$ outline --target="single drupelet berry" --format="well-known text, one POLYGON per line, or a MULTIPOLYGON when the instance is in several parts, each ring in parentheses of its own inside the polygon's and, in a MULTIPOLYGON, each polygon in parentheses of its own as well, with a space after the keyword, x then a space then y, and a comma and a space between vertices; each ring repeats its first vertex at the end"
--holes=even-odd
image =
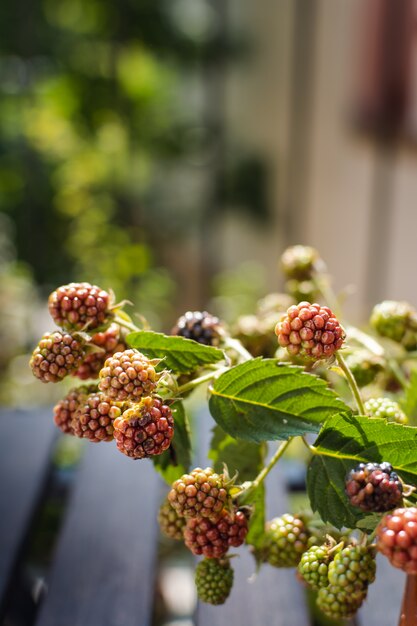
POLYGON ((112 316, 109 310, 111 297, 107 292, 96 286, 86 282, 81 283, 72 283, 60 287, 50 294, 48 301, 49 312, 57 325, 62 328, 69 330, 91 330, 99 327, 109 322, 112 316))
POLYGON ((370 324, 380 336, 385 337, 402 344, 408 350, 413 350, 417 348, 417 312, 409 303, 387 300, 375 306, 370 317, 370 324))
POLYGON ((80 438, 85 438, 92 442, 113 441, 114 425, 114 420, 121 415, 122 409, 109 401, 102 393, 97 392, 88 395, 80 405, 75 413, 72 424, 73 431, 74 435, 80 438))
POLYGON ((317 268, 318 264, 323 264, 317 251, 310 246, 296 245, 290 247, 285 250, 281 257, 281 267, 285 275, 290 279, 305 280, 311 279, 317 268))
POLYGON ((115 353, 128 349, 121 335, 121 329, 117 324, 113 323, 105 331, 94 334, 88 343, 101 349, 100 351, 88 353, 84 360, 78 369, 72 373, 73 376, 83 380, 91 378, 97 378, 101 369, 104 367, 105 361, 115 353))
POLYGON ((69 391, 69 393, 60 401, 56 404, 53 410, 54 422, 59 429, 66 434, 74 435, 74 431, 72 422, 76 413, 81 403, 84 402, 88 395, 96 390, 95 386, 82 385, 69 391))
POLYGON ((375 547, 356 545, 351 544, 345 547, 335 555, 334 560, 329 564, 328 575, 329 583, 334 586, 342 589, 352 596, 357 592, 362 593, 366 592, 368 585, 372 583, 375 579, 376 566, 375 557, 375 547))
POLYGON ((356 592, 354 594, 348 593, 340 587, 330 584, 329 586, 319 589, 317 600, 317 606, 324 614, 333 619, 346 619, 354 616, 366 598, 366 591, 356 592))
POLYGON ((188 518, 184 532, 184 537, 185 545, 196 555, 203 555, 208 558, 220 558, 224 556, 230 547, 238 547, 243 544, 248 531, 248 523, 245 514, 239 510, 229 513, 224 509, 221 513, 220 517, 214 522, 206 518, 198 517, 188 518))
POLYGON ((347 365, 351 371, 359 387, 363 387, 369 385, 375 380, 376 376, 384 370, 384 364, 380 357, 376 356, 365 350, 359 350, 347 356, 346 361, 347 365))
POLYGON ((398 403, 388 398, 380 397, 382 398, 372 398, 365 402, 364 407, 366 414, 371 417, 377 417, 386 419, 389 422, 394 422, 400 424, 407 424, 408 418, 402 410, 398 403))
POLYGON ((330 552, 330 546, 325 544, 318 546, 313 546, 303 553, 300 561, 298 565, 298 572, 303 580, 314 590, 317 590, 322 587, 326 587, 329 583, 328 578, 328 566, 334 556, 334 554, 330 552))
POLYGON ((377 528, 377 549, 389 559, 392 565, 403 570, 409 574, 417 575, 417 507, 410 507, 408 508, 399 508, 384 516, 377 528))
POLYGON ((285 514, 278 518, 275 518, 266 524, 262 554, 261 559, 278 568, 285 567, 297 567, 303 553, 307 550, 310 536, 309 532, 303 520, 298 516, 294 516, 290 514, 285 514))
POLYGON ((216 474, 212 468, 201 469, 196 467, 190 474, 186 474, 174 482, 168 496, 169 501, 173 507, 177 510, 178 514, 185 517, 197 517, 210 518, 213 522, 221 515, 223 508, 229 504, 229 498, 227 488, 227 478, 222 474, 216 474))
POLYGON ((345 335, 343 329, 330 309, 322 306, 305 301, 289 308, 285 317, 276 325, 275 332, 278 337, 278 341, 281 346, 286 348, 291 356, 300 356, 318 360, 324 358, 330 358, 342 346, 345 335))
POLYGON ((136 402, 140 400, 142 396, 148 396, 155 390, 159 377, 155 370, 154 364, 148 358, 138 351, 134 349, 130 349, 122 352, 117 352, 106 360, 104 366, 100 371, 99 376, 100 377, 99 388, 108 398, 118 402, 129 401, 136 402))
POLYGON ((182 315, 178 320, 171 332, 171 334, 194 340, 199 343, 210 346, 217 346, 224 331, 223 326, 218 318, 205 311, 189 311, 182 315))
POLYGON ((30 360, 30 366, 34 375, 44 383, 51 382, 55 383, 60 381, 73 371, 79 367, 85 355, 85 342, 82 337, 58 331, 51 333, 46 333, 42 338, 34 351, 30 360))
POLYGON ((195 581, 198 598, 203 602, 215 605, 219 605, 224 604, 230 594, 233 585, 234 573, 228 558, 224 559, 206 558, 200 562, 197 566, 195 574, 195 581))
POLYGON ((183 533, 186 523, 185 518, 178 515, 177 511, 173 508, 167 499, 160 506, 158 514, 158 521, 161 532, 167 537, 175 540, 182 541, 183 539, 183 533))
POLYGON ((403 486, 398 476, 389 463, 385 462, 381 463, 361 463, 347 473, 345 487, 346 493, 352 505, 368 512, 386 512, 400 505, 402 501, 403 486))
POLYGON ((171 409, 168 405, 164 404, 162 399, 156 396, 146 396, 138 403, 125 410, 121 416, 116 418, 114 422, 114 437, 117 443, 117 448, 128 457, 135 459, 140 459, 161 454, 170 447, 174 433, 174 422, 171 409))

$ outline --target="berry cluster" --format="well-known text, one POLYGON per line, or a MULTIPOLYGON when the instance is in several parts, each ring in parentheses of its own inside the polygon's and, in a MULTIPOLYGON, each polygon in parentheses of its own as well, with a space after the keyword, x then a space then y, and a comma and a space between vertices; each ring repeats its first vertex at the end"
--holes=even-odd
POLYGON ((403 345, 406 350, 415 350, 417 347, 417 312, 408 302, 400 302, 387 300, 375 306, 372 312, 370 320, 371 325, 380 336, 388 338, 403 345))
POLYGON ((216 474, 212 468, 201 469, 196 467, 190 474, 186 474, 174 482, 168 496, 169 501, 173 507, 177 510, 178 514, 184 517, 204 517, 216 521, 219 517, 223 509, 229 505, 229 498, 226 486, 226 477, 222 474, 216 474))
POLYGON ((233 585, 234 573, 229 560, 224 558, 223 559, 205 558, 197 565, 195 576, 195 582, 199 599, 204 602, 214 605, 222 605, 228 598, 233 585))
POLYGON ((167 537, 181 542, 183 539, 183 533, 186 523, 186 521, 184 517, 179 516, 175 509, 171 505, 167 498, 160 506, 158 514, 158 521, 161 532, 167 537))
POLYGON ((342 346, 345 335, 343 330, 330 308, 304 301, 289 308, 286 315, 276 326, 275 332, 280 345, 286 348, 291 356, 307 357, 315 360, 331 358, 342 346))
POLYGON ((72 390, 54 408, 54 422, 65 433, 96 442, 116 440, 117 448, 127 456, 137 459, 159 455, 170 446, 174 433, 174 422, 171 409, 155 392, 160 375, 156 373, 155 366, 158 361, 151 361, 137 350, 127 349, 121 329, 110 306, 112 297, 97 286, 86 283, 73 283, 57 288, 49 297, 49 310, 53 319, 63 330, 45 334, 34 351, 30 363, 34 375, 44 382, 58 382, 70 374, 80 379, 99 378, 98 386, 82 386, 72 390))
POLYGON ((382 463, 361 463, 347 474, 346 481, 346 493, 352 505, 368 512, 384 512, 392 509, 401 504, 403 488, 401 481, 389 463, 384 462, 382 463))
POLYGON ((263 545, 260 555, 261 560, 267 562, 273 566, 278 568, 287 567, 294 567, 298 565, 302 555, 306 550, 308 546, 310 535, 305 523, 302 518, 296 515, 285 514, 280 517, 275 518, 266 524, 263 545))

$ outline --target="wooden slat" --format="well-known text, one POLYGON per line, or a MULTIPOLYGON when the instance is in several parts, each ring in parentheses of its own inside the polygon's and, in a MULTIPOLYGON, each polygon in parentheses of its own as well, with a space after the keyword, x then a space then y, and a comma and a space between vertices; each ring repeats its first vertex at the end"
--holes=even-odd
POLYGON ((148 626, 151 621, 155 562, 157 546, 157 527, 156 514, 159 492, 159 480, 149 461, 134 461, 120 454, 113 444, 88 444, 87 452, 75 480, 76 484, 49 578, 49 591, 36 623, 39 626, 148 626))
POLYGON ((376 580, 369 588, 367 599, 359 613, 359 622, 361 626, 392 626, 398 623, 400 612, 403 592, 405 585, 405 573, 391 566, 388 560, 383 555, 377 555, 377 565, 376 580))
POLYGON ((41 409, 34 411, 1 410, 0 415, 0 506, 1 510, 0 519, 0 606, 5 599, 10 576, 17 561, 46 480, 49 466, 51 448, 56 432, 52 419, 50 409, 41 409))

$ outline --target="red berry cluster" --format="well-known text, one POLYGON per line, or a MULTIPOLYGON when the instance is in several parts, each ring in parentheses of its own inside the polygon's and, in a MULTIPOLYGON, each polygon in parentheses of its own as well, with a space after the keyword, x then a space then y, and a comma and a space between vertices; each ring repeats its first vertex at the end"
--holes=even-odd
POLYGON ((391 513, 384 516, 377 528, 377 549, 388 558, 392 565, 403 570, 409 574, 417 575, 417 507, 397 508, 391 513))
POLYGON ((352 505, 365 511, 376 512, 384 512, 390 510, 402 503, 403 486, 398 476, 389 463, 384 462, 382 463, 361 463, 349 472, 346 478, 346 492, 352 505))
POLYGON ((238 547, 243 544, 248 531, 248 525, 246 517, 242 511, 237 510, 232 513, 223 510, 219 519, 215 523, 206 518, 196 517, 188 519, 184 532, 185 545, 196 555, 203 555, 209 558, 220 558, 224 556, 230 547, 238 547))
POLYGON ((287 349, 290 355, 307 357, 317 360, 332 357, 335 352, 341 348, 345 337, 343 329, 330 308, 305 301, 290 307, 286 315, 277 325, 275 329, 279 344, 287 349))
POLYGON ((88 344, 97 349, 87 354, 87 355, 78 369, 71 374, 82 380, 93 378, 97 378, 101 369, 103 368, 105 361, 115 353, 120 352, 126 349, 126 345, 123 339, 120 327, 116 323, 112 323, 109 328, 101 332, 94 334, 88 344))

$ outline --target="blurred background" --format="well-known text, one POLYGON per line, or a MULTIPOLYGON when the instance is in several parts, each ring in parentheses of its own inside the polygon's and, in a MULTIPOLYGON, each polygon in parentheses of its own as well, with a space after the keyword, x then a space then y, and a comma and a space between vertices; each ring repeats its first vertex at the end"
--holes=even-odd
POLYGON ((2 374, 0 400, 4 405, 53 400, 54 390, 41 389, 27 368, 27 355, 50 324, 44 300, 55 287, 73 280, 88 280, 115 291, 118 300, 128 297, 155 328, 167 330, 183 310, 209 307, 226 318, 250 312, 259 296, 282 287, 278 266, 279 255, 289 244, 302 243, 317 247, 333 275, 337 291, 354 284, 345 307, 356 322, 366 319, 373 304, 382 298, 407 299, 417 305, 412 269, 417 258, 416 237, 417 157, 415 147, 417 124, 417 9, 414 0, 348 0, 121 0, 116 4, 92 0, 17 0, 0 6, 0 367, 2 374))

